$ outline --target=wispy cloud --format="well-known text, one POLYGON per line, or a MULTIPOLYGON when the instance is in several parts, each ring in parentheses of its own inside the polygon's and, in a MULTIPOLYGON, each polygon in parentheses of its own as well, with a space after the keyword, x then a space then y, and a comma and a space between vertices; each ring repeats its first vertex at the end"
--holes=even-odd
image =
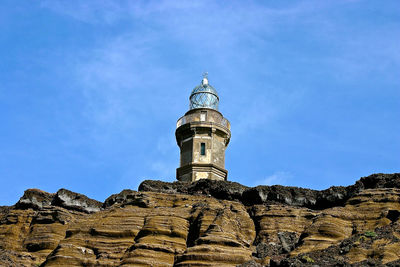
POLYGON ((145 107, 151 106, 151 92, 146 90, 154 80, 151 79, 153 72, 157 72, 161 76, 169 70, 151 65, 150 40, 139 40, 133 39, 128 36, 123 36, 111 41, 102 47, 89 52, 89 56, 85 57, 77 66, 77 78, 80 79, 83 85, 84 94, 87 100, 87 114, 93 117, 96 122, 103 125, 110 123, 113 128, 116 122, 120 125, 131 126, 133 127, 137 122, 136 118, 145 111, 145 107))
POLYGON ((41 0, 41 7, 46 8, 58 13, 86 23, 104 23, 109 24, 117 22, 125 17, 129 17, 129 9, 126 8, 128 3, 127 1, 119 2, 108 0, 99 0, 94 2, 90 1, 84 1, 74 0, 66 1, 58 0, 54 1, 50 0, 41 0))
POLYGON ((284 171, 277 171, 272 174, 262 179, 254 181, 252 185, 250 186, 267 185, 289 185, 293 176, 291 173, 284 171))
POLYGON ((272 5, 248 2, 244 7, 242 2, 190 1, 119 1, 103 0, 93 2, 71 1, 42 1, 42 7, 86 23, 116 25, 123 20, 126 24, 122 30, 99 41, 96 47, 86 51, 86 55, 77 62, 78 77, 84 86, 84 92, 87 102, 86 114, 94 120, 96 127, 109 125, 113 130, 123 127, 123 132, 137 126, 145 111, 160 111, 156 106, 163 102, 175 107, 180 107, 173 95, 181 95, 183 85, 190 84, 182 76, 187 74, 187 69, 199 72, 211 66, 210 72, 223 78, 224 86, 229 88, 229 94, 240 96, 229 103, 237 136, 250 128, 256 128, 276 118, 307 95, 308 88, 298 83, 293 85, 297 90, 281 87, 279 93, 267 82, 259 85, 265 90, 247 88, 246 84, 236 83, 229 84, 229 79, 245 80, 282 75, 286 72, 289 77, 299 70, 307 76, 318 75, 322 77, 329 75, 341 79, 356 79, 374 72, 385 75, 387 69, 400 64, 400 53, 397 47, 398 37, 390 36, 393 29, 378 29, 389 33, 377 39, 377 32, 337 18, 337 9, 343 7, 355 8, 358 3, 354 1, 338 1, 332 2, 306 1, 272 5), (269 49, 282 32, 294 39, 285 44, 287 54, 275 56, 269 49), (327 51, 315 51, 312 57, 298 51, 319 44, 325 46, 327 51), (292 65, 280 66, 281 57, 291 57, 292 65), (301 42, 306 42, 306 46, 296 43, 297 34, 301 35, 301 42), (260 54, 271 55, 258 60, 260 54), (247 72, 249 64, 254 73, 247 72), (383 64, 374 64, 378 60, 383 64), (300 28, 302 32, 295 32, 300 28))
MULTIPOLYGON (((279 4, 231 1, 120 1, 103 0, 90 2, 74 1, 42 1, 44 8, 91 26, 109 30, 112 34, 103 34, 76 59, 76 77, 85 97, 85 114, 94 139, 110 138, 115 139, 135 133, 137 138, 131 146, 141 146, 144 139, 148 143, 157 144, 158 148, 154 148, 150 159, 145 161, 156 175, 167 176, 173 173, 177 148, 174 143, 173 128, 175 120, 186 111, 189 94, 201 72, 207 70, 221 97, 221 108, 225 107, 227 118, 231 120, 234 140, 250 131, 264 129, 283 116, 296 111, 296 107, 315 92, 324 88, 310 87, 306 80, 315 80, 317 75, 319 81, 345 79, 355 81, 374 73, 384 77, 395 72, 386 70, 400 67, 399 37, 393 36, 394 30, 391 25, 376 29, 365 27, 340 18, 342 8, 356 12, 358 3, 354 1, 300 1, 279 4)), ((257 183, 279 183, 290 180, 291 176, 289 172, 276 172, 257 183)))

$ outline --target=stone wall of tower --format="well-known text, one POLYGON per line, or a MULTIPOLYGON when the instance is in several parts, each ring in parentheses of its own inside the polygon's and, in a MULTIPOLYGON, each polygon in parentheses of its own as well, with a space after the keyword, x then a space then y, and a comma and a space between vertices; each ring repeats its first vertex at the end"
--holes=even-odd
POLYGON ((222 136, 215 134, 212 142, 212 163, 223 168, 225 167, 225 154, 226 144, 225 142, 226 140, 227 139, 222 136))
POLYGON ((193 156, 193 137, 190 137, 183 141, 182 142, 180 154, 180 166, 183 166, 191 163, 193 156))
POLYGON ((227 172, 225 169, 225 151, 230 139, 230 124, 217 110, 203 108, 199 109, 191 110, 185 114, 182 118, 178 120, 176 134, 177 142, 180 149, 180 166, 177 170, 177 179, 183 181, 193 181, 201 179, 226 180, 227 176, 227 172), (205 152, 202 156, 201 149, 201 144, 205 144, 205 152))

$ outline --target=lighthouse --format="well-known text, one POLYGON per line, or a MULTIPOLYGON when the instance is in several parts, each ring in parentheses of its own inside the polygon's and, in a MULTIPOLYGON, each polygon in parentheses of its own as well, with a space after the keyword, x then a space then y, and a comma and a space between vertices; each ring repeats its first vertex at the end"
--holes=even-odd
POLYGON ((190 182, 202 179, 221 180, 227 180, 227 176, 228 172, 225 168, 225 151, 229 143, 231 135, 229 121, 218 111, 219 97, 215 88, 210 85, 207 73, 205 73, 200 84, 193 89, 189 98, 190 102, 189 109, 177 122, 175 135, 177 143, 180 149, 180 165, 176 172, 177 180, 190 182))

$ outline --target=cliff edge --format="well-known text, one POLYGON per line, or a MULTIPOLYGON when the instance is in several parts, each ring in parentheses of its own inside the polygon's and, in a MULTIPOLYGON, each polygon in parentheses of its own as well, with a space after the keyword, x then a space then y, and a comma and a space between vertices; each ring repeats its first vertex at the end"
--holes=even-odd
POLYGON ((390 174, 374 174, 360 179, 353 185, 345 187, 336 186, 320 191, 294 187, 278 186, 267 186, 247 187, 234 182, 202 180, 193 183, 179 182, 170 183, 146 180, 139 187, 139 191, 125 190, 108 198, 103 203, 62 188, 57 193, 49 193, 36 189, 28 189, 15 205, 0 207, 0 266, 205 266, 362 266, 371 265, 400 266, 400 173, 390 174))

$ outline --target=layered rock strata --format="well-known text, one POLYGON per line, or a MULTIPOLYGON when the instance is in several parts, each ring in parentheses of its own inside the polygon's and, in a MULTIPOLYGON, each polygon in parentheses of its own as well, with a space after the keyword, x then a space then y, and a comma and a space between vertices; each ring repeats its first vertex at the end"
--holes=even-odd
POLYGON ((193 183, 177 182, 143 181, 138 191, 126 190, 111 196, 102 203, 64 189, 53 194, 30 188, 13 207, 0 207, 0 266, 302 266, 306 265, 331 266, 354 266, 377 265, 398 266, 400 262, 400 174, 376 174, 359 179, 354 185, 346 187, 334 187, 320 191, 300 188, 279 186, 261 186, 250 188, 233 182, 203 180, 193 183))

